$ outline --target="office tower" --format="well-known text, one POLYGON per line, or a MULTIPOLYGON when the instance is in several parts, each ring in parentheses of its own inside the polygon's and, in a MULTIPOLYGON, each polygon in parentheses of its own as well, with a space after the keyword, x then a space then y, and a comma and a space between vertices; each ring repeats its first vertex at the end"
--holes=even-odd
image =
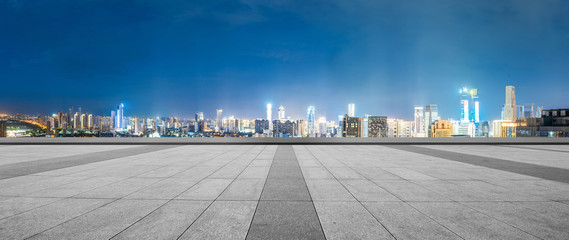
POLYGON ((222 115, 222 109, 218 109, 215 111, 217 111, 216 128, 216 132, 222 132, 223 128, 222 115))
POLYGON ((279 107, 278 116, 278 120, 282 120, 281 121, 285 120, 285 110, 283 106, 282 105, 279 107))
POLYGON ((309 135, 313 135, 315 132, 315 107, 313 106, 309 106, 307 110, 307 132, 309 135))
POLYGON ((113 127, 111 128, 116 128, 116 113, 115 111, 111 111, 111 118, 110 125, 113 127))
POLYGON ((73 128, 75 129, 79 129, 81 125, 80 122, 80 117, 78 113, 76 112, 73 117, 73 128))
POLYGON ((197 112, 195 115, 195 131, 196 133, 203 132, 203 129, 201 123, 203 122, 204 118, 203 112, 197 112))
POLYGON ((296 132, 296 136, 305 136, 306 134, 306 122, 303 120, 297 120, 296 123, 296 128, 297 128, 296 132))
POLYGON ((139 133, 140 131, 140 124, 139 119, 138 117, 134 117, 134 133, 139 133))
POLYGON ((87 128, 88 130, 92 130, 94 125, 94 119, 92 114, 88 114, 87 119, 88 119, 87 122, 87 128))
POLYGON ((348 116, 351 117, 355 117, 355 105, 354 103, 350 103, 348 106, 348 116))
POLYGON ((267 129, 268 131, 268 127, 269 125, 268 120, 264 119, 256 119, 254 123, 255 127, 254 125, 255 133, 263 134, 262 133, 266 132, 267 129))
POLYGON ((80 129, 86 129, 88 128, 87 124, 88 126, 88 122, 87 115, 85 114, 81 114, 80 117, 80 129))
POLYGON ((317 133, 319 133, 319 136, 323 137, 323 136, 325 137, 327 133, 327 124, 326 117, 322 116, 321 115, 318 119, 317 128, 317 133))
POLYGON ((438 113, 438 108, 436 104, 430 104, 425 106, 424 117, 424 130, 426 137, 431 137, 430 132, 431 134, 430 128, 432 123, 440 119, 438 113))
POLYGON ((343 137, 363 137, 364 135, 363 118, 351 117, 350 117, 346 114, 344 117, 343 131, 342 132, 343 137))
POLYGON ((268 129, 270 135, 273 135, 271 134, 273 130, 272 113, 272 104, 267 104, 267 111, 266 111, 268 123, 269 124, 268 129))
POLYGON ((506 99, 504 107, 504 118, 503 120, 514 122, 517 120, 517 111, 515 95, 515 87, 513 86, 506 86, 506 99))
POLYGON ((431 129, 431 134, 429 134, 433 137, 451 137, 453 134, 453 126, 449 121, 445 120, 436 120, 432 125, 430 129, 431 129))
POLYGON ((388 130, 387 121, 387 117, 385 116, 369 116, 368 119, 368 137, 387 137, 387 128, 388 130))
POLYGON ((422 107, 415 107, 414 112, 414 126, 413 133, 414 137, 425 137, 424 128, 424 123, 423 125, 424 117, 424 108, 422 107))
POLYGON ((117 110, 115 124, 117 129, 121 130, 125 127, 124 120, 124 110, 123 112, 124 104, 122 103, 118 105, 117 110))
POLYGON ((471 89, 464 88, 460 90, 461 98, 461 118, 460 123, 467 123, 472 122, 478 125, 479 121, 479 99, 477 91, 475 88, 471 89))

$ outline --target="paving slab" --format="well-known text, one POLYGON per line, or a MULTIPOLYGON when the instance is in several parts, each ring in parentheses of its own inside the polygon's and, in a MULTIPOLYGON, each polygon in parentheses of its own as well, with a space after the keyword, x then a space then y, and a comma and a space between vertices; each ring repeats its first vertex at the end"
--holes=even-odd
POLYGON ((465 239, 540 239, 536 237, 487 215, 474 210, 456 202, 410 202, 409 204, 436 221, 465 239))
POLYGON ((205 179, 200 182, 196 184, 186 191, 178 196, 177 199, 202 200, 215 200, 227 187, 234 179, 205 179))
POLYGON ((109 239, 137 221, 141 219, 165 203, 167 201, 161 200, 117 200, 78 217, 61 224, 34 236, 30 239, 109 239))
POLYGON ((314 206, 311 202, 303 201, 261 201, 258 206, 250 229, 246 239, 250 240, 279 239, 285 240, 294 239, 325 239, 319 220, 318 220, 314 206))
POLYGON ((200 216, 211 203, 211 201, 196 201, 174 200, 167 203, 137 222, 127 228, 123 231, 113 237, 112 239, 175 239, 182 235, 187 228, 200 216))
POLYGON ((326 238, 330 240, 339 239, 395 239, 362 205, 358 202, 314 202, 318 216, 322 225, 326 238))
POLYGON ((456 234, 417 210, 406 203, 400 202, 363 202, 363 204, 368 211, 392 233, 395 238, 400 239, 461 239, 461 237, 456 234))
MULTIPOLYGON (((112 201, 108 199, 65 199, 17 215, 0 220, 0 236, 4 239, 22 239, 30 237, 57 226, 69 220, 80 216, 104 205, 112 201)), ((68 233, 62 234, 54 238, 60 239, 67 234, 68 233)))
POLYGON ((198 240, 205 239, 245 239, 246 236, 257 205, 257 201, 215 201, 183 234, 179 239, 194 239, 198 240))

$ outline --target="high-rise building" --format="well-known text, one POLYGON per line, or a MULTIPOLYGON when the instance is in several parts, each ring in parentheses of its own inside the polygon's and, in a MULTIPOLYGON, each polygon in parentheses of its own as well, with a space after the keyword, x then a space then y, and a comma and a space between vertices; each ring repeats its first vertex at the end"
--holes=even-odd
POLYGON ((388 128, 387 123, 387 117, 385 116, 369 116, 368 119, 368 137, 387 137, 387 132, 388 128))
POLYGON ((268 103, 270 104, 267 104, 267 119, 269 123, 268 129, 269 133, 272 133, 273 129, 272 114, 272 104, 268 103))
POLYGON ((203 112, 197 112, 195 115, 195 132, 198 133, 203 132, 203 125, 201 123, 203 122, 204 118, 203 112))
POLYGON ((414 126, 413 133, 414 137, 425 137, 424 126, 424 108, 422 107, 415 107, 414 112, 414 126))
POLYGON ((120 130, 124 129, 125 128, 124 119, 124 110, 123 112, 124 104, 122 103, 118 105, 116 116, 115 127, 120 130))
POLYGON ((348 116, 351 117, 355 117, 355 105, 354 103, 350 103, 348 106, 348 116))
POLYGON ((363 137, 364 133, 363 118, 351 117, 350 117, 346 114, 343 121, 344 122, 343 126, 343 130, 342 133, 343 137, 363 137))
POLYGON ((111 111, 111 118, 110 122, 111 128, 115 129, 116 127, 116 111, 111 111))
POLYGON ((223 128, 222 115, 222 109, 218 109, 215 111, 217 111, 216 128, 216 132, 222 132, 223 128))
POLYGON ((432 131, 430 129, 432 123, 440 119, 438 112, 438 108, 436 104, 430 104, 425 106, 424 119, 424 129, 426 137, 432 137, 431 134, 432 131), (428 134, 430 136, 427 136, 427 132, 428 134))
POLYGON ((311 135, 315 134, 315 107, 313 106, 309 106, 307 110, 307 134, 311 135))
POLYGON ((464 88, 460 90, 461 98, 461 123, 467 123, 472 122, 478 125, 479 121, 479 99, 477 89, 470 89, 464 88))
POLYGON ((285 116, 285 109, 282 105, 279 107, 278 116, 278 120, 284 121, 286 117, 285 116))
POLYGON ((514 122, 517 120, 517 111, 515 93, 515 87, 513 86, 506 86, 506 99, 504 107, 504 115, 503 120, 514 122))

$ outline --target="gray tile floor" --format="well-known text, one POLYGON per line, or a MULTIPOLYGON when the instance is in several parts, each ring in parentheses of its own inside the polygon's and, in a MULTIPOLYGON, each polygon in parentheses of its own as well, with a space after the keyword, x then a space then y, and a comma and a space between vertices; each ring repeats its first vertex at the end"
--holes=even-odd
POLYGON ((0 239, 314 239, 569 239, 569 147, 562 145, 497 146, 477 145, 408 145, 386 146, 362 145, 196 145, 177 146, 157 145, 147 146, 65 145, 25 145, 0 147, 0 239))

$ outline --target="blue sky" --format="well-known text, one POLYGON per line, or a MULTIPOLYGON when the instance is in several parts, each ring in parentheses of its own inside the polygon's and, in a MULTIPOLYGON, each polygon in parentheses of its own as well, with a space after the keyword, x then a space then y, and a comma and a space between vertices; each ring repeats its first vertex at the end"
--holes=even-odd
POLYGON ((285 106, 287 114, 295 118, 305 118, 307 105, 315 105, 317 115, 325 114, 330 120, 346 112, 348 103, 356 103, 356 113, 412 118, 413 107, 432 103, 438 105, 443 118, 459 118, 459 90, 462 86, 479 88, 482 119, 490 120, 499 118, 506 85, 515 85, 518 104, 535 103, 550 108, 568 108, 569 65, 569 1, 553 0, 456 1, 452 0, 424 1, 256 1, 135 1, 41 1, 10 0, 0 2, 0 112, 40 113, 47 114, 80 106, 85 111, 107 115, 119 102, 125 102, 125 114, 190 117, 199 110, 214 118, 216 108, 224 108, 224 114, 247 118, 264 117, 266 103, 285 106))

